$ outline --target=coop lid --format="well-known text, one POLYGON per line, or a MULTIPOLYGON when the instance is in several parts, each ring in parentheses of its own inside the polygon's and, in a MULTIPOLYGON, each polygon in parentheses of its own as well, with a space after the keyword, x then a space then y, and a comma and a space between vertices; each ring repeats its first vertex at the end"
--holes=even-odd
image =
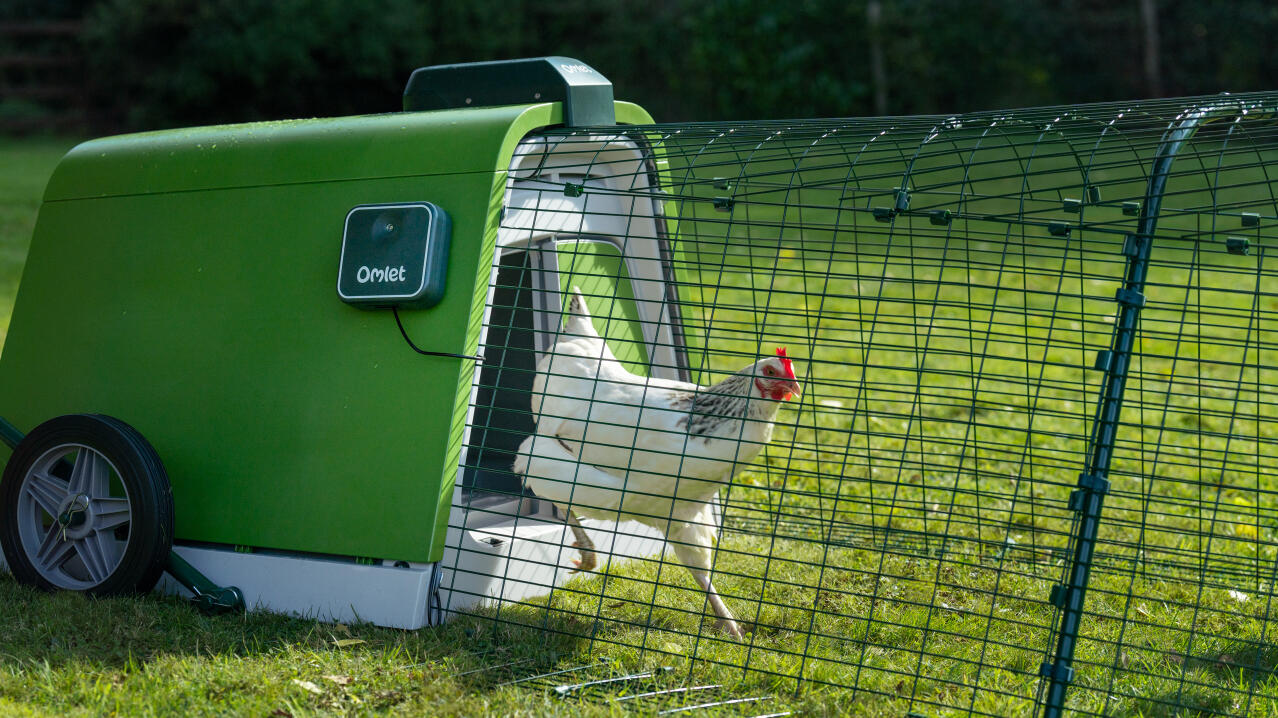
MULTIPOLYGON (((213 126, 124 135, 88 141, 72 149, 61 161, 47 185, 44 201, 51 201, 248 187, 506 170, 518 140, 537 129, 564 123, 561 104, 544 103, 509 106, 213 126)), ((616 102, 616 121, 628 124, 652 124, 652 118, 636 104, 616 102)))

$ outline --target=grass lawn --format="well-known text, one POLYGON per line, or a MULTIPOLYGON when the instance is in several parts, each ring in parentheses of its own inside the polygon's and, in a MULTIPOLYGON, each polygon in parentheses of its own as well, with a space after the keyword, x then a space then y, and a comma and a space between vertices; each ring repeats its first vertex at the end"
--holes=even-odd
MULTIPOLYGON (((729 217, 709 206, 679 210, 685 247, 675 253, 695 366, 718 375, 761 346, 789 344, 806 385, 802 402, 784 409, 772 446, 736 480, 728 496, 715 580, 731 607, 756 630, 746 645, 724 640, 702 616, 702 597, 681 567, 653 559, 615 565, 527 603, 458 617, 442 628, 407 632, 262 614, 204 617, 171 597, 98 600, 33 592, 0 575, 0 713, 49 715, 600 715, 645 714, 714 700, 740 700, 698 715, 1031 715, 1040 689, 1039 664, 1053 652, 1058 614, 1048 595, 1063 575, 1073 517, 1066 504, 1084 460, 1100 375, 1088 367, 1112 334, 1122 233, 1101 231, 1071 241, 1037 228, 1015 237, 996 221, 963 219, 939 229, 924 216, 898 218, 893 226, 830 208, 841 202, 808 190, 798 233, 776 220, 788 196, 763 180, 729 217), (726 250, 711 240, 739 231, 756 243, 726 250), (556 686, 649 672, 631 681, 556 690, 556 686), (855 231, 856 246, 835 239, 855 231)), ((1257 347, 1271 343, 1267 326, 1235 336, 1240 318, 1274 312, 1270 296, 1253 288, 1263 273, 1240 258, 1208 256, 1212 271, 1194 270, 1197 254, 1165 253, 1155 274, 1117 453, 1069 702, 1078 712, 1126 716, 1241 714, 1278 717, 1277 655, 1267 631, 1274 581, 1274 409, 1257 347)), ((5 325, 43 182, 67 143, 0 142, 0 329, 5 325)), ((1129 221, 1114 204, 1095 209, 1118 227, 1129 221)), ((953 199, 919 190, 914 207, 953 199)), ((1059 191, 1029 198, 1059 208, 1059 191)))

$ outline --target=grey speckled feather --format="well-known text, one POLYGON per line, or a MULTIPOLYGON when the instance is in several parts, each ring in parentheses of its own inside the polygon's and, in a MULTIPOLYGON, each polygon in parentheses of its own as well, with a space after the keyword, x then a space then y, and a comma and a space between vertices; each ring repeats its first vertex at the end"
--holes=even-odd
POLYGON ((716 384, 695 393, 682 394, 671 402, 675 409, 688 411, 688 431, 691 436, 730 436, 740 431, 740 426, 734 424, 747 417, 753 420, 770 421, 774 418, 778 407, 778 402, 750 397, 754 379, 754 364, 716 384))

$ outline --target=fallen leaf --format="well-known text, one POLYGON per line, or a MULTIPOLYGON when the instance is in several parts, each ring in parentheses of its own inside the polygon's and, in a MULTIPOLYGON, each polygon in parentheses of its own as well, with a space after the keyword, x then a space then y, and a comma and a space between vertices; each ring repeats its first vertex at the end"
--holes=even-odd
POLYGON ((292 679, 292 682, 305 690, 318 695, 323 693, 323 690, 317 685, 311 682, 298 679, 292 679))
POLYGON ((346 639, 334 640, 333 644, 338 647, 345 647, 367 643, 362 639, 346 639))
POLYGON ((609 608, 615 609, 623 607, 626 603, 623 601, 617 601, 617 602, 609 604, 608 605, 609 608))
POLYGON ((354 681, 352 677, 345 675, 323 675, 324 678, 340 686, 345 686, 350 684, 354 681))
POLYGON ((279 718, 293 718, 291 713, 283 709, 276 709, 269 715, 279 718))
POLYGON ((348 626, 341 623, 337 623, 336 628, 338 631, 347 635, 352 635, 350 630, 348 626))
POLYGON ((1236 590, 1230 590, 1229 593, 1230 597, 1240 602, 1246 602, 1250 597, 1246 594, 1236 590))
POLYGON ((1144 604, 1139 604, 1136 608, 1136 612, 1141 615, 1147 617, 1151 615, 1150 613, 1144 604))

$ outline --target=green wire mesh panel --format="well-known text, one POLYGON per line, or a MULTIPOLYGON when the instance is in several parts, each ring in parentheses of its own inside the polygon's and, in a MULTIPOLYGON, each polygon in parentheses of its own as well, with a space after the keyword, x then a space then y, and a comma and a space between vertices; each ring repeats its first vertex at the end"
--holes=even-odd
MULTIPOLYGON (((1069 705, 1081 712, 1100 714, 1272 715, 1278 695, 1272 616, 1277 555, 1274 538, 1278 507, 1278 430, 1274 384, 1277 269, 1265 256, 1274 248, 1278 185, 1278 130, 1272 97, 1252 103, 1219 98, 1201 103, 1203 119, 1170 165, 1149 257, 1148 278, 1113 455, 1109 489, 1091 577, 1069 705)), ((1154 123, 1139 143, 1148 157, 1164 139, 1154 123)))
POLYGON ((1275 96, 1251 95, 930 117, 676 125, 554 133, 528 141, 512 167, 463 471, 470 477, 451 522, 453 612, 476 613, 506 635, 548 635, 571 651, 681 663, 688 682, 737 680, 869 715, 1247 714, 1268 711, 1278 696, 1267 629, 1274 582, 1275 465, 1270 328, 1278 303, 1264 260, 1278 210, 1275 96), (750 394, 772 432, 751 433, 725 386, 749 393, 778 347, 785 347, 802 393, 785 402, 750 394), (601 340, 634 376, 622 382, 599 365, 563 363, 583 334, 564 307, 572 287, 580 287, 601 340), (698 462, 714 447, 732 444, 746 457, 719 476, 698 462), (713 555, 711 571, 699 576, 696 555, 713 555), (584 537, 563 522, 580 516, 584 537))

